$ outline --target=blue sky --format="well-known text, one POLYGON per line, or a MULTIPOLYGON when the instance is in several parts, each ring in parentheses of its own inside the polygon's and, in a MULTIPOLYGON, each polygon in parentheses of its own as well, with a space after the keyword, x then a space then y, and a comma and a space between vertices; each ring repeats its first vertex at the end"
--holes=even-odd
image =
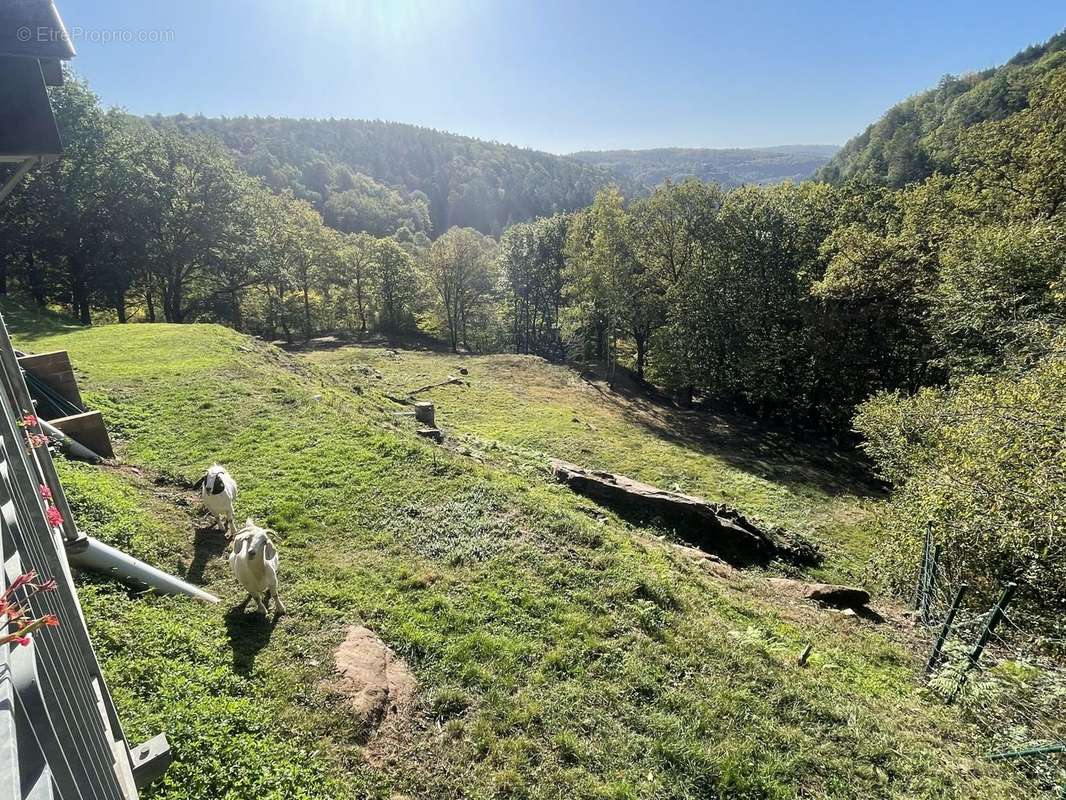
POLYGON ((900 99, 935 84, 940 76, 993 66, 1066 26, 1063 2, 861 2, 641 2, 585 0, 226 0, 56 0, 79 53, 73 64, 109 105, 122 105, 132 112, 378 118, 412 123, 559 153, 576 150, 668 146, 722 147, 844 142, 900 99))

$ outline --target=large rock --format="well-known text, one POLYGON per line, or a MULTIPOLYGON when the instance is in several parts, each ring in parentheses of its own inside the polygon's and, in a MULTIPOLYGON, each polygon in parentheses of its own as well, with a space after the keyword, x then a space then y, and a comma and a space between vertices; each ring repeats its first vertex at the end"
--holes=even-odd
POLYGON ((864 608, 870 602, 870 595, 868 591, 855 587, 822 583, 811 583, 785 578, 770 578, 767 583, 780 593, 818 602, 824 605, 842 609, 857 609, 864 608))
POLYGON ((819 602, 834 607, 851 609, 865 607, 870 601, 870 593, 862 588, 822 583, 813 583, 806 586, 804 596, 807 599, 819 602))
POLYGON ((368 738, 379 725, 390 715, 407 712, 411 708, 417 688, 417 681, 405 663, 367 627, 353 626, 348 629, 346 637, 335 653, 336 677, 327 683, 327 688, 345 695, 348 706, 361 723, 363 738, 368 738))
POLYGON ((779 528, 761 528, 729 506, 709 502, 702 498, 664 490, 614 473, 590 470, 559 459, 552 459, 550 466, 555 477, 575 491, 620 511, 648 519, 657 517, 683 527, 682 534, 697 546, 735 563, 765 563, 776 557, 803 563, 817 562, 817 552, 813 545, 779 528))

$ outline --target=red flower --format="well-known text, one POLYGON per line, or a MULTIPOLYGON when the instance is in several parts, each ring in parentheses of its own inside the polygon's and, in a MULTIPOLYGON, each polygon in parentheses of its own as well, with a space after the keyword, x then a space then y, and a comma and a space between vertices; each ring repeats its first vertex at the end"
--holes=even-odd
POLYGON ((56 506, 48 506, 46 513, 47 520, 50 526, 55 527, 61 526, 65 521, 62 514, 56 506))
POLYGON ((38 418, 35 414, 27 413, 22 417, 21 424, 25 427, 33 427, 38 425, 38 418))
POLYGON ((44 616, 44 624, 49 627, 58 627, 60 623, 59 618, 54 614, 48 614, 44 616))
POLYGON ((32 582, 37 576, 36 570, 31 570, 16 577, 9 586, 9 591, 19 588, 32 582))
POLYGON ((31 640, 29 636, 23 636, 21 637, 15 637, 13 640, 15 643, 21 646, 25 646, 29 645, 31 640))
POLYGON ((52 492, 48 486, 43 483, 39 485, 39 492, 42 499, 48 500, 52 499, 53 495, 52 492))

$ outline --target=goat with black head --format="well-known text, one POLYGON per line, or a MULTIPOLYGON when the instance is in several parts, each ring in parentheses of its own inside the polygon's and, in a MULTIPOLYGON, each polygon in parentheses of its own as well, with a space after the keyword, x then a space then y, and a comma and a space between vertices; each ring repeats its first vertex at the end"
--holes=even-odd
POLYGON ((231 529, 236 533, 234 504, 237 494, 237 485, 235 481, 225 468, 217 464, 213 464, 197 482, 194 487, 200 490, 202 502, 207 510, 214 518, 214 526, 222 525, 224 532, 228 533, 231 529))

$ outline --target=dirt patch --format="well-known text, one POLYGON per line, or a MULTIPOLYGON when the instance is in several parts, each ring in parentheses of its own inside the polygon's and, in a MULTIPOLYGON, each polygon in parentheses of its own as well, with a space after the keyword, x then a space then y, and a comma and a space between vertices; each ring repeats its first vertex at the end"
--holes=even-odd
POLYGON ((357 738, 365 744, 382 733, 386 737, 406 727, 414 711, 417 680, 405 662, 398 656, 371 630, 362 626, 352 626, 347 629, 345 638, 335 652, 336 671, 333 677, 323 680, 321 688, 342 696, 357 725, 357 738))

